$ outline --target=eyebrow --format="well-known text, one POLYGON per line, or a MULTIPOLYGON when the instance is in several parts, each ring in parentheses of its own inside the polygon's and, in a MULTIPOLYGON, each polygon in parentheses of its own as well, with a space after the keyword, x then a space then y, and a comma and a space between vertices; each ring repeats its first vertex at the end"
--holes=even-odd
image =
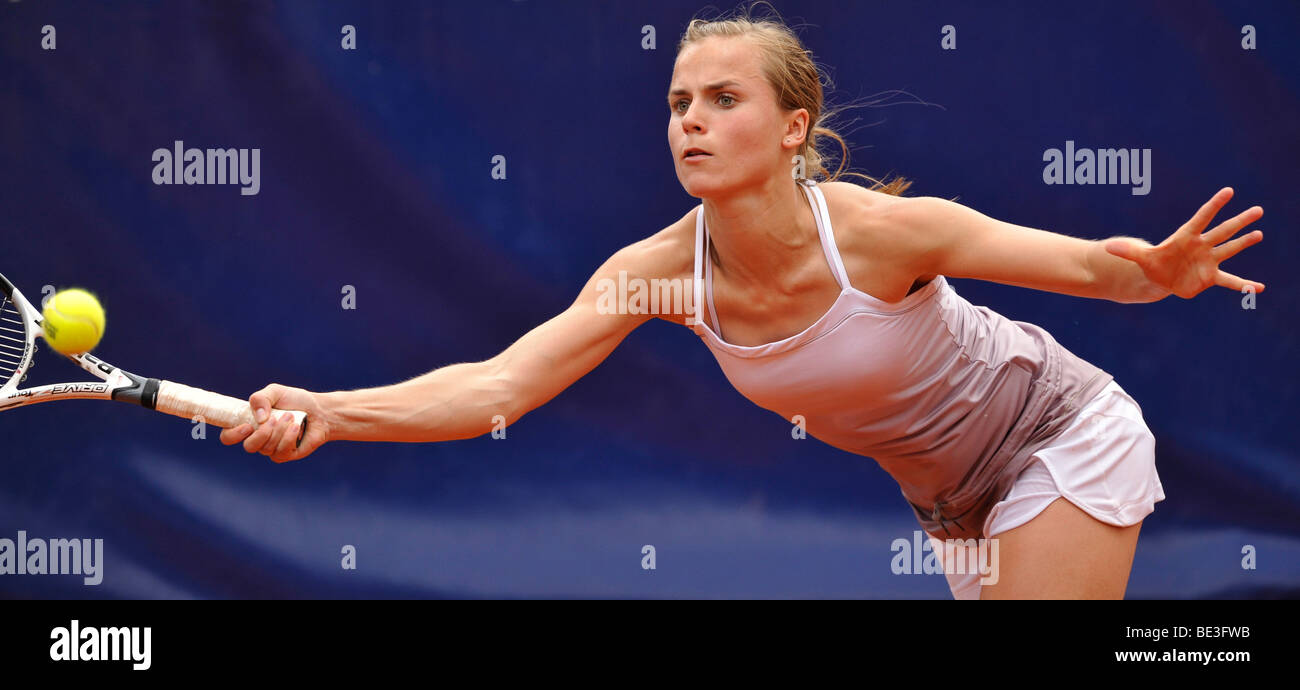
MULTIPOLYGON (((724 81, 709 85, 704 88, 705 92, 711 92, 719 90, 728 86, 739 86, 740 82, 730 79, 724 81)), ((685 89, 680 87, 669 92, 668 99, 680 95, 687 95, 689 92, 685 89)))

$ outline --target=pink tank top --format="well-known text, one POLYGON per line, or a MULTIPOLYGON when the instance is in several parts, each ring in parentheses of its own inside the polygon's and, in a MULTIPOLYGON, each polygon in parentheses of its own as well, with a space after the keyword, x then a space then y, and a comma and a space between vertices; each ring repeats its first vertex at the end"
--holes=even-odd
MULTIPOLYGON (((838 448, 875 459, 897 482, 926 531, 939 537, 979 538, 990 508, 1008 493, 1017 475, 1029 464, 1031 455, 1061 433, 1072 418, 1113 379, 1111 375, 1069 352, 1041 327, 1009 319, 960 297, 941 275, 897 303, 887 303, 851 286, 836 245, 824 196, 813 180, 800 181, 813 209, 824 253, 842 291, 824 316, 797 335, 759 346, 730 345, 701 319, 689 318, 688 323, 710 348, 728 380, 747 399, 792 421, 801 415, 808 434, 838 448)), ((702 204, 698 212, 692 305, 701 305, 701 287, 705 289, 712 323, 722 331, 713 303, 709 241, 702 204)))

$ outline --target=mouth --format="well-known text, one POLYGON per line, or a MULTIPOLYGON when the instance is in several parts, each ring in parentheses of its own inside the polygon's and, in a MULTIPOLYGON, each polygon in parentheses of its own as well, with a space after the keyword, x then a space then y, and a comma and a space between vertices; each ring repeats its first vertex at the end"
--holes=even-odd
POLYGON ((684 160, 700 159, 701 158, 710 157, 712 154, 699 148, 692 147, 686 150, 683 155, 684 160))

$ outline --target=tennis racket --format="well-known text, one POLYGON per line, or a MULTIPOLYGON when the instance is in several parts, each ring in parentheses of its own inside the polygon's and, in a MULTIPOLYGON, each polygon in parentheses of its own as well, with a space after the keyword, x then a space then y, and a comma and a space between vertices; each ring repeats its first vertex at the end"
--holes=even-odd
MULTIPOLYGON (((258 424, 247 401, 163 380, 141 377, 115 367, 88 353, 64 356, 97 377, 98 381, 60 383, 24 389, 18 388, 32 368, 37 339, 43 332, 43 317, 9 280, 0 274, 0 411, 48 401, 75 399, 112 400, 137 404, 146 408, 194 421, 199 420, 225 428, 231 428, 247 423, 256 428, 258 424)), ((300 445, 307 428, 306 414, 300 411, 289 411, 299 429, 297 440, 300 445)), ((269 420, 282 411, 273 410, 269 420)))

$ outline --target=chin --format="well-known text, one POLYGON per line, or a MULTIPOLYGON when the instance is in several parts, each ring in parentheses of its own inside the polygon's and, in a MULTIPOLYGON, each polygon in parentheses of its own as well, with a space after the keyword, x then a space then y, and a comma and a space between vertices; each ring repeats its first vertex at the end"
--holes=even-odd
POLYGON ((691 196, 702 199, 710 197, 718 196, 718 192, 725 190, 726 186, 718 184, 715 180, 698 175, 689 178, 679 174, 678 178, 679 182, 686 193, 691 196))

